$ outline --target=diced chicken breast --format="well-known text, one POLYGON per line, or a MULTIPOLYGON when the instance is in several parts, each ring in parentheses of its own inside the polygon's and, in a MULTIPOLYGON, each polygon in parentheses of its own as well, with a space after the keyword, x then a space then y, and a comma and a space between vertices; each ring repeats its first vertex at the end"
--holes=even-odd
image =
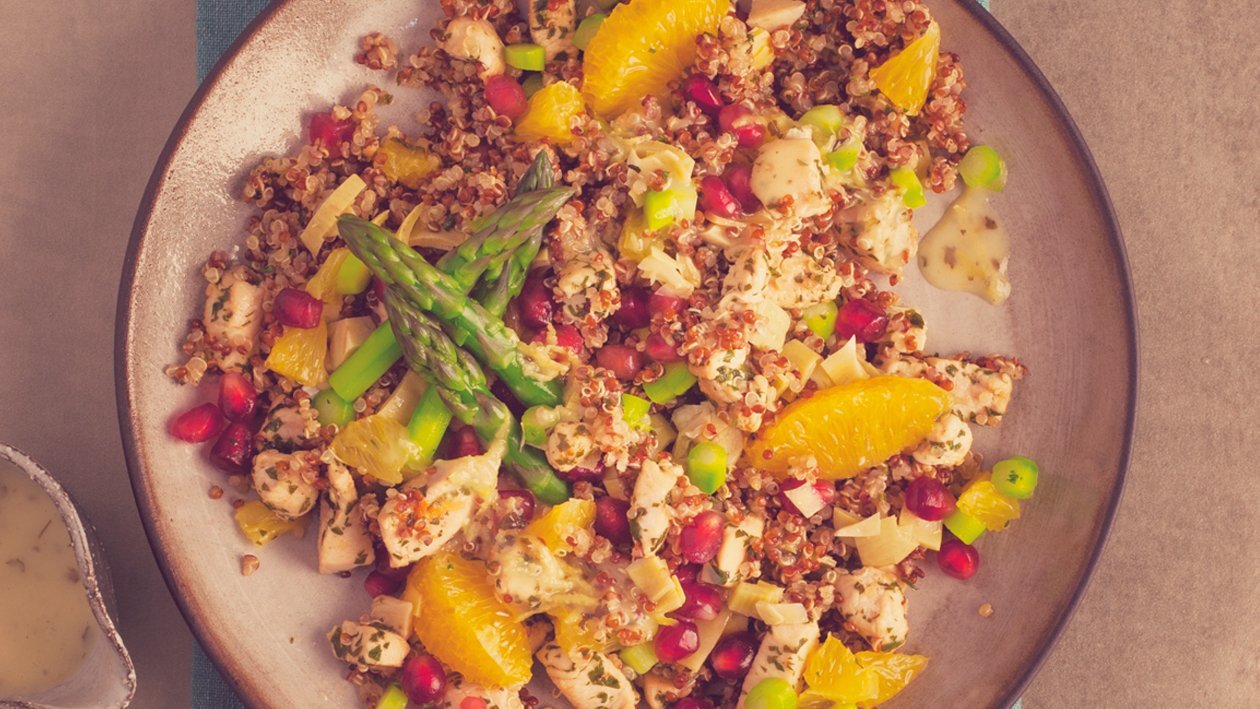
POLYGON ((891 374, 910 377, 943 378, 949 381, 953 404, 953 411, 968 422, 991 426, 997 425, 1005 414, 1012 396, 1014 379, 1010 373, 987 368, 965 360, 930 357, 920 359, 907 357, 882 363, 883 369, 891 374))
POLYGON ((672 462, 647 459, 642 464, 631 495, 629 514, 632 529, 645 556, 653 555, 664 541, 674 514, 674 509, 669 503, 669 495, 685 474, 682 468, 672 462))
POLYGON ((973 434, 968 424, 956 413, 948 412, 939 419, 928 436, 911 454, 916 461, 926 465, 952 467, 962 463, 970 449, 973 441, 973 434))
POLYGON ((321 574, 338 573, 374 563, 375 553, 367 521, 364 517, 352 476, 345 466, 335 461, 327 463, 327 475, 329 486, 321 506, 318 546, 318 569, 321 574))
POLYGON ((262 289, 229 271, 223 274, 218 282, 207 285, 203 319, 207 339, 214 354, 215 363, 224 371, 237 369, 244 365, 255 350, 262 319, 261 307, 262 289))
POLYGON ((823 301, 835 301, 844 283, 833 267, 825 267, 809 254, 797 253, 781 260, 771 275, 767 290, 767 297, 773 302, 783 308, 803 308, 823 301))
POLYGON ((395 633, 379 622, 363 623, 347 620, 327 633, 335 656, 347 664, 371 667, 401 667, 410 649, 407 639, 395 633))
POLYGON ((743 709, 746 696, 750 690, 763 680, 770 678, 783 679, 795 688, 799 684, 806 660, 819 642, 820 630, 816 621, 802 624, 784 624, 771 626, 763 638, 751 667, 744 680, 737 709, 743 709))
POLYGON ((817 146, 807 133, 790 131, 784 138, 770 142, 762 146, 753 164, 750 186, 755 195, 768 207, 781 206, 786 200, 791 202, 790 211, 800 217, 813 216, 827 211, 832 204, 823 189, 823 177, 822 156, 817 146))
POLYGON ((752 0, 747 21, 748 26, 771 31, 793 24, 804 14, 805 4, 802 0, 752 0))
POLYGON ((837 580, 836 585, 839 601, 837 608, 845 618, 847 626, 864 637, 875 651, 890 651, 904 644, 908 634, 907 608, 908 604, 902 585, 897 577, 891 572, 876 567, 864 567, 855 572, 843 575, 837 580))
POLYGON ((441 46, 452 57, 480 63, 482 67, 478 75, 484 80, 489 77, 503 74, 507 68, 503 58, 504 44, 494 28, 488 21, 469 17, 458 17, 451 20, 447 26, 441 46))
POLYGON ((577 23, 576 0, 530 0, 529 14, 528 18, 531 38, 534 43, 543 47, 548 61, 572 49, 572 39, 577 23))
POLYGON ((310 407, 302 408, 295 406, 278 406, 269 411, 259 431, 259 435, 265 447, 287 452, 310 447, 315 443, 319 427, 316 411, 310 407))
POLYGON ((513 538, 508 542, 497 545, 491 553, 491 560, 499 565, 499 571, 494 577, 495 589, 499 596, 515 605, 531 610, 540 610, 554 602, 556 598, 572 591, 573 583, 564 566, 541 540, 531 535, 521 535, 513 538))
POLYGON ((254 457, 251 477, 253 486, 264 504, 279 516, 288 519, 295 519, 308 513, 318 501, 319 491, 314 484, 314 462, 307 459, 314 454, 302 452, 289 454, 274 450, 264 450, 254 457))
POLYGON ((585 421, 563 421, 554 427, 549 435, 545 452, 549 462, 557 471, 566 472, 578 467, 594 468, 598 462, 598 453, 593 432, 585 421))
POLYGON ((712 576, 712 581, 720 585, 730 587, 745 579, 749 575, 741 571, 741 565, 747 560, 749 547, 752 541, 761 537, 764 531, 765 520, 762 516, 748 515, 737 525, 729 525, 724 529, 722 542, 711 566, 705 568, 706 576, 712 576))
POLYGON ((488 688, 470 682, 458 674, 448 675, 447 687, 439 706, 443 709, 466 709, 470 706, 483 706, 474 700, 481 700, 484 704, 485 709, 525 709, 525 705, 521 700, 518 691, 505 688, 488 688), (465 703, 467 699, 474 702, 465 703))
POLYGON ((552 642, 544 646, 536 656, 559 691, 573 706, 585 709, 635 709, 637 697, 631 682, 608 656, 584 648, 573 657, 563 651, 558 644, 552 642))
POLYGON ((900 194, 890 189, 872 200, 846 211, 851 235, 850 244, 868 267, 882 273, 899 274, 915 255, 918 243, 918 230, 913 226, 911 210, 903 204, 900 194))

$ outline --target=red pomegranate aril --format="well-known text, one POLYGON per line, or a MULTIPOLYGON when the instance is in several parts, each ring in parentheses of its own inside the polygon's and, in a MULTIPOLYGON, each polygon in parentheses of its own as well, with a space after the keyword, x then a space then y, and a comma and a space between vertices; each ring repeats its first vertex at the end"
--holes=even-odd
POLYGON ((699 621, 715 619, 723 607, 724 598, 720 588, 710 584, 694 581, 682 581, 681 583, 685 596, 684 604, 674 612, 674 616, 699 621))
POLYGON ((224 418, 218 406, 212 403, 205 403, 187 411, 173 419, 169 425, 168 429, 172 436, 180 440, 192 443, 204 442, 212 438, 222 430, 224 425, 224 418))
POLYGON ((227 426, 211 448, 210 457, 217 466, 230 473, 243 473, 248 472, 253 455, 253 431, 243 423, 232 423, 227 426))
POLYGON ((291 288, 285 288, 277 294, 273 306, 273 310, 278 320, 285 326, 307 329, 317 327, 323 318, 324 302, 302 290, 291 288))
POLYGON ((516 300, 517 309, 521 322, 529 328, 535 330, 542 330, 553 321, 554 306, 550 289, 545 285, 546 271, 542 270, 534 270, 529 273, 516 300))
POLYGON ((484 451, 475 430, 470 426, 466 426, 453 432, 450 445, 451 457, 456 458, 481 455, 484 451))
POLYGON ((715 674, 721 678, 730 681, 735 681, 743 678, 750 668, 754 658, 757 646, 752 636, 746 632, 740 632, 723 637, 715 646, 709 658, 709 662, 715 674))
POLYGON ((741 205, 721 178, 711 175, 703 178, 700 184, 700 203, 703 210, 709 214, 729 218, 737 217, 742 210, 741 205))
POLYGON ((840 307, 837 315, 836 332, 842 342, 852 337, 863 343, 873 342, 881 338, 887 331, 888 321, 885 311, 877 305, 861 298, 848 301, 840 307))
POLYGON ((905 506, 914 514, 924 520, 933 521, 944 520, 954 509, 957 501, 943 483, 933 478, 922 476, 912 481, 905 490, 905 506))
POLYGON ((371 287, 378 303, 383 303, 386 289, 386 284, 379 278, 373 276, 371 287))
POLYGON ((606 496, 598 499, 595 504, 594 529, 597 534, 603 537, 617 547, 629 547, 633 542, 628 516, 629 504, 626 500, 606 496))
POLYGON ((398 592, 405 580, 405 576, 382 572, 378 570, 374 570, 367 575, 364 580, 364 587, 367 593, 373 598, 383 595, 392 595, 398 592))
POLYGON ((675 576, 682 582, 696 582, 703 567, 698 564, 685 564, 678 567, 675 572, 675 576))
POLYGON ((714 705, 706 699, 693 697, 686 697, 670 705, 670 709, 714 709, 714 705))
POLYGON ((715 557, 722 541, 725 524, 725 517, 718 512, 711 510, 700 513, 682 529, 679 539, 681 554, 687 562, 699 564, 707 563, 715 557))
POLYGON ((718 116, 721 130, 735 135, 741 148, 754 148, 759 146, 765 137, 765 127, 758 117, 754 115, 751 109, 742 104, 734 104, 722 108, 718 116))
POLYGON ((352 120, 348 117, 344 119, 335 119, 331 113, 320 113, 312 116, 308 126, 308 133, 310 144, 321 144, 330 150, 339 146, 344 142, 348 142, 353 137, 355 126, 352 120))
POLYGON ((603 469, 601 465, 594 468, 580 467, 576 467, 566 471, 556 471, 557 476, 569 483, 584 482, 596 483, 602 481, 603 477, 603 469))
POLYGON ((978 569, 980 561, 978 551, 972 546, 964 543, 957 539, 949 539, 942 542, 937 559, 938 565, 943 572, 956 579, 966 580, 972 577, 978 569))
POLYGON ((499 400, 503 402, 514 415, 519 418, 528 408, 520 402, 513 391, 500 379, 491 384, 491 391, 499 400))
POLYGON ((622 289, 619 309, 613 313, 612 318, 617 324, 627 330, 632 330, 646 327, 650 324, 651 314, 649 307, 650 293, 646 288, 631 286, 622 289))
POLYGON ((725 182, 732 195, 737 199, 745 212, 755 212, 761 209, 763 205, 751 189, 751 165, 742 163, 734 163, 729 166, 723 176, 725 182))
POLYGON ((486 101, 495 112, 514 120, 524 115, 528 108, 528 101, 525 91, 520 83, 511 77, 504 75, 499 75, 486 79, 485 90, 486 101))
POLYGON ((383 543, 377 542, 374 546, 375 557, 374 568, 376 573, 389 577, 396 578, 400 580, 405 579, 413 565, 398 567, 391 566, 391 556, 383 543))
POLYGON ((227 372, 220 378, 219 408, 227 419, 236 422, 242 422, 250 420, 255 411, 257 399, 257 393, 251 382, 239 372, 227 372))
POLYGON ((680 297, 657 292, 652 294, 649 299, 649 311, 652 316, 658 316, 666 321, 675 320, 687 308, 687 301, 680 297))
POLYGON ((679 662, 694 653, 699 648, 699 637, 696 625, 689 620, 680 620, 673 625, 663 626, 658 632, 655 639, 655 648, 658 658, 666 662, 679 662))
POLYGON ((598 365, 613 372, 621 381, 632 381, 637 374, 642 370, 644 364, 642 353, 635 349, 624 345, 606 345, 596 353, 595 359, 598 365))
POLYGON ((556 344, 561 347, 567 348, 577 354, 581 353, 584 345, 582 336, 575 326, 567 324, 561 324, 554 326, 556 337, 556 344))
POLYGON ((658 334, 651 334, 645 344, 645 352, 649 358, 657 362, 666 363, 679 361, 683 358, 679 353, 677 347, 665 340, 664 337, 658 334))
POLYGON ((530 491, 522 489, 500 490, 500 499, 506 502, 506 509, 507 513, 504 518, 504 526, 510 528, 523 528, 533 518, 536 505, 536 498, 530 491))
POLYGON ((444 695, 447 681, 445 670, 437 659, 428 654, 413 654, 407 658, 402 668, 400 682, 409 700, 418 704, 426 704, 438 701, 444 695))
MULTIPOLYGON (((801 479, 789 478, 780 483, 780 492, 778 496, 781 506, 795 514, 804 516, 802 511, 796 505, 784 492, 798 488, 805 484, 801 479)), ((824 505, 831 504, 835 500, 837 493, 834 484, 828 481, 818 480, 811 485, 824 505)))
POLYGON ((717 86, 712 79, 698 74, 692 74, 686 81, 683 86, 685 97, 695 103, 705 113, 711 116, 717 116, 726 105, 721 96, 717 86))

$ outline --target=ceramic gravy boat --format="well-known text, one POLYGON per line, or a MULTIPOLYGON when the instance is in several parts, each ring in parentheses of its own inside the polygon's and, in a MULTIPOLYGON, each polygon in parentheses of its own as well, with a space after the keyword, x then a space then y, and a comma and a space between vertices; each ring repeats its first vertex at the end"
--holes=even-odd
POLYGON ((65 489, 41 466, 24 453, 7 445, 0 444, 0 461, 9 461, 21 470, 50 496, 68 530, 85 594, 101 635, 77 671, 59 685, 35 694, 13 697, 0 697, 0 708, 40 709, 118 708, 129 706, 136 688, 136 675, 134 666, 111 617, 114 597, 102 549, 91 526, 82 519, 65 489))

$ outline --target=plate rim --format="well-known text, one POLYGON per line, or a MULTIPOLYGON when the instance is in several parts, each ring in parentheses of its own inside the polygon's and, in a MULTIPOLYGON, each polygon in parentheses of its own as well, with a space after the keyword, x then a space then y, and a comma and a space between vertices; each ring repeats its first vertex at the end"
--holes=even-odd
MULTIPOLYGON (((170 557, 148 486, 147 474, 137 437, 138 415, 132 404, 133 381, 130 376, 131 301, 136 289, 137 257, 143 247, 156 200, 164 185, 171 161, 206 99, 243 48, 283 8, 295 0, 273 0, 231 43, 196 89, 163 146, 139 204, 125 254, 115 312, 114 373, 118 419, 129 480, 149 546, 168 589, 187 625, 222 677, 249 706, 265 706, 266 691, 215 637, 209 624, 187 596, 180 592, 174 569, 176 561, 170 557)), ((1103 177, 1080 129, 1053 86, 1015 38, 978 0, 951 0, 976 20, 1014 61, 1018 68, 1035 86, 1067 133, 1068 139, 1086 174, 1087 189, 1095 195, 1118 272, 1128 343, 1126 358, 1129 367, 1127 410, 1117 476, 1100 525, 1098 539, 1065 606, 1034 651, 1033 659, 1016 678, 999 707, 1010 707, 1022 695, 1045 662, 1085 596, 1107 546, 1127 482, 1137 420, 1140 373, 1138 312, 1129 261, 1122 231, 1103 177)))

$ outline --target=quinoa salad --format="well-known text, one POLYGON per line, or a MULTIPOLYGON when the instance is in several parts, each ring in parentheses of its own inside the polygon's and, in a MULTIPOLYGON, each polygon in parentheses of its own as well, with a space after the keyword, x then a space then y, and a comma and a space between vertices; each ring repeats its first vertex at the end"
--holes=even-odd
MULTIPOLYGON (((326 618, 328 645, 368 708, 671 707, 876 707, 930 669, 906 617, 911 597, 977 574, 981 547, 1018 517, 1037 486, 1038 465, 1018 454, 988 463, 972 448, 974 426, 998 426, 1026 369, 1015 357, 931 351, 926 320, 895 288, 916 262, 931 284, 1005 301, 1008 245, 986 198, 1004 187, 1007 168, 995 150, 967 139, 964 67, 921 0, 752 0, 746 11, 727 0, 527 0, 442 0, 430 42, 409 48, 378 32, 361 38, 357 61, 380 77, 350 104, 315 107, 292 154, 264 158, 246 174, 240 197, 255 209, 239 247, 210 255, 202 268, 206 300, 168 374, 181 384, 213 386, 216 398, 172 418, 172 436, 205 446, 226 477, 209 494, 225 501, 244 536, 260 548, 284 534, 313 540, 312 572, 357 578, 367 592, 351 618, 326 618), (913 210, 959 186, 964 194, 921 244, 913 210), (376 109, 401 105, 414 120, 386 126, 376 109)), ((266 549, 242 556, 242 574, 266 573, 266 549)))

